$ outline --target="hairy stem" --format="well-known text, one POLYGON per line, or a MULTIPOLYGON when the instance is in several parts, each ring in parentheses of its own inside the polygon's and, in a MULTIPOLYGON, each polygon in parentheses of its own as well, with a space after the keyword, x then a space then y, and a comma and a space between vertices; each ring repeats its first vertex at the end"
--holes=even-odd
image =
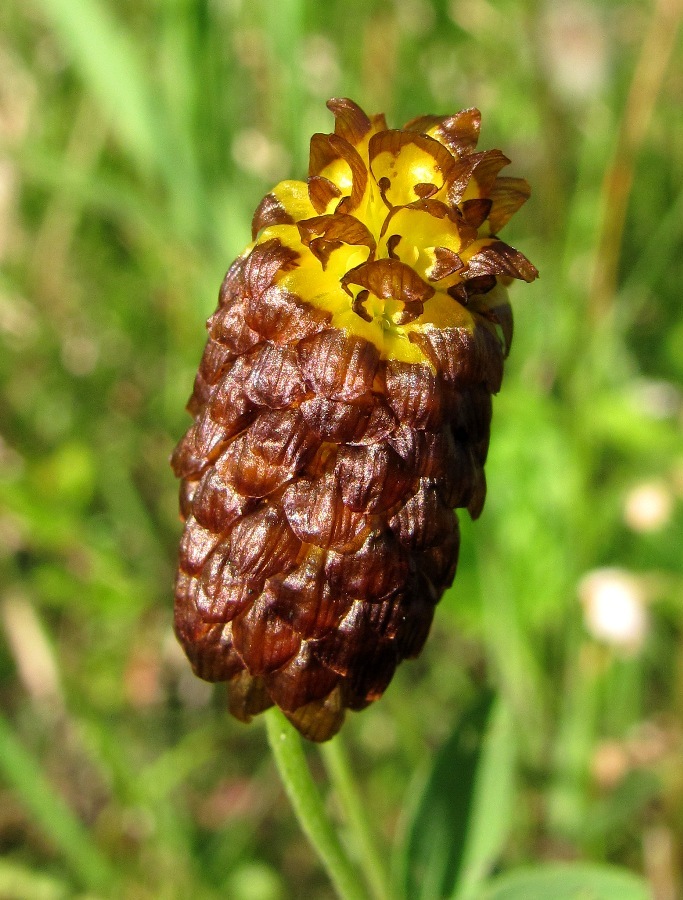
POLYGON ((304 833, 317 854, 341 900, 366 900, 367 896, 327 814, 320 795, 311 775, 302 746, 301 738, 279 710, 273 707, 265 715, 269 743, 285 790, 304 833))

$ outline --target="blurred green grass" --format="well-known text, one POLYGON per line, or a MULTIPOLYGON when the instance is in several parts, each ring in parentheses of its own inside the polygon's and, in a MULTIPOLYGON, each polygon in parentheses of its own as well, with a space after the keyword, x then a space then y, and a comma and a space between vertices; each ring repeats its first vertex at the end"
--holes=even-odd
MULTIPOLYGON (((248 240, 252 209, 277 179, 304 176, 309 135, 330 125, 325 99, 347 95, 398 124, 418 114, 481 107, 484 147, 501 146, 535 191, 504 234, 539 266, 541 279, 515 296, 516 335, 502 393, 495 401, 486 511, 474 526, 463 520, 464 546, 456 584, 443 600, 423 658, 402 668, 384 699, 345 727, 365 792, 386 843, 395 840, 409 780, 432 762, 467 709, 493 687, 507 700, 514 720, 515 817, 498 865, 572 859, 618 863, 647 875, 659 899, 681 892, 683 705, 683 314, 683 143, 680 2, 574 2, 562 7, 530 0, 468 3, 440 0, 309 2, 38 0, 7 0, 0 8, 0 699, 0 897, 87 896, 235 898, 329 897, 330 891, 283 804, 260 725, 244 729, 226 717, 222 696, 194 679, 173 640, 170 621, 178 520, 168 455, 189 421, 183 410, 223 272, 248 240), (600 631, 598 595, 585 574, 602 568, 629 576, 630 603, 646 615, 624 643, 600 631)), ((607 626, 628 625, 612 605, 607 626)))

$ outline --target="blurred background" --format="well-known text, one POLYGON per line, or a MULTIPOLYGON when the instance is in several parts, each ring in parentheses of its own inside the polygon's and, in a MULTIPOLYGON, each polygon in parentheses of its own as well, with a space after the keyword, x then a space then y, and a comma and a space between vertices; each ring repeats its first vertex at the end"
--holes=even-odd
POLYGON ((172 584, 180 527, 169 453, 190 422, 184 410, 223 273, 249 240, 251 215, 263 194, 282 177, 305 177, 310 134, 333 129, 325 99, 347 95, 396 126, 417 115, 478 106, 484 115, 480 148, 500 147, 513 161, 508 173, 529 178, 534 195, 502 234, 539 267, 541 280, 512 290, 517 330, 502 392, 495 402, 486 509, 474 526, 463 516, 463 550, 456 583, 443 599, 423 657, 401 668, 383 700, 345 724, 346 743, 385 847, 408 841, 411 800, 466 710, 493 688, 513 716, 504 771, 512 812, 498 866, 578 859, 616 863, 646 875, 657 900, 682 897, 683 791, 683 94, 682 0, 328 0, 5 0, 0 6, 0 898, 82 897, 263 899, 333 896, 282 795, 260 722, 244 728, 226 715, 223 692, 195 679, 172 634, 172 584))

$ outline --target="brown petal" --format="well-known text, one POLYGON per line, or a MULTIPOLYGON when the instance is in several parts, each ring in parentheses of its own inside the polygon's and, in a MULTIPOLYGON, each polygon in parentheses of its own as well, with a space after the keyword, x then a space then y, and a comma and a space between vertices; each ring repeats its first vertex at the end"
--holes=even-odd
POLYGON ((358 659, 351 672, 344 682, 344 688, 349 708, 354 709, 364 708, 368 703, 378 700, 383 694, 393 677, 398 661, 396 646, 392 641, 380 640, 362 657, 358 659))
POLYGON ((330 202, 335 199, 341 197, 341 189, 328 179, 321 176, 312 176, 307 179, 309 196, 311 203, 316 211, 320 214, 325 213, 330 202))
POLYGON ((458 156, 470 153, 476 148, 480 129, 481 115, 478 109, 470 108, 459 112, 452 116, 444 116, 427 115, 414 118, 404 125, 404 129, 424 133, 435 128, 435 137, 453 153, 458 156))
POLYGON ((274 284, 276 273, 289 271, 296 266, 299 256, 295 250, 282 244, 278 239, 274 238, 255 246, 245 261, 244 270, 244 278, 248 293, 253 296, 258 296, 274 284))
POLYGON ((331 98, 326 104, 328 108, 335 116, 335 133, 354 145, 360 143, 371 127, 371 122, 362 109, 354 102, 347 98, 331 98))
POLYGON ((521 279, 530 283, 538 277, 538 271, 527 259, 523 254, 501 241, 496 241, 481 249, 468 260, 468 266, 467 277, 474 277, 484 275, 506 276, 521 279))
POLYGON ((352 602, 348 596, 331 590, 325 572, 326 552, 311 546, 299 565, 286 576, 276 576, 268 580, 265 591, 273 611, 303 637, 319 639, 335 628, 348 611, 352 602))
POLYGON ((323 440, 335 443, 370 444, 383 439, 394 427, 395 419, 385 404, 375 397, 364 396, 353 402, 346 402, 319 397, 312 398, 301 403, 300 410, 309 428, 323 440))
POLYGON ((252 365, 252 357, 242 356, 237 361, 229 373, 217 386, 214 391, 207 411, 211 418, 223 427, 225 441, 241 431, 257 412, 245 392, 245 384, 250 376, 252 365))
POLYGON ((391 640, 399 662, 408 657, 414 657, 419 654, 428 635, 433 618, 436 604, 439 598, 429 580, 417 572, 410 580, 410 584, 404 595, 402 592, 379 603, 371 605, 369 619, 373 628, 378 634, 391 640))
POLYGON ((389 529, 370 533, 360 548, 353 553, 330 552, 327 557, 325 570, 332 589, 358 599, 367 600, 377 600, 399 589, 406 580, 408 572, 407 557, 389 529))
POLYGON ((451 508, 469 503, 479 481, 481 468, 471 447, 465 442, 456 442, 449 427, 446 425, 438 431, 423 431, 401 426, 390 438, 390 443, 403 460, 407 470, 413 472, 415 476, 432 480, 446 505, 451 508))
POLYGON ((299 371, 297 358, 295 350, 289 346, 280 347, 266 342, 254 357, 250 376, 245 385, 245 392, 253 403, 275 409, 287 408, 301 399, 305 393, 305 386, 299 371))
POLYGON ((200 572, 208 555, 213 549, 219 539, 216 534, 204 528, 195 520, 194 516, 190 516, 186 522, 180 545, 180 567, 189 574, 196 574, 200 572))
POLYGON ((330 322, 331 314, 310 304, 294 294, 275 284, 258 296, 250 297, 246 306, 245 318, 248 325, 262 337, 276 344, 286 344, 316 333, 323 329, 330 322))
POLYGON ((370 650, 379 642, 379 638, 368 622, 369 612, 369 605, 361 600, 354 600, 347 613, 336 629, 324 638, 311 644, 314 655, 322 662, 339 674, 345 676, 349 675, 356 660, 370 650))
POLYGON ((439 482, 457 462, 455 443, 451 432, 447 425, 436 431, 419 430, 402 424, 388 439, 391 446, 400 457, 405 468, 419 476, 432 478, 439 482))
POLYGON ((489 222, 491 233, 496 234, 525 202, 530 197, 531 189, 526 179, 502 176, 497 178, 489 193, 492 203, 492 207, 489 217, 489 222))
POLYGON ((459 255, 450 249, 443 247, 435 247, 434 252, 435 262, 426 272, 428 278, 432 281, 438 281, 464 269, 465 265, 459 255))
POLYGON ((286 411, 262 412, 251 426, 234 440, 216 463, 216 467, 221 477, 240 493, 252 497, 264 497, 271 493, 300 471, 315 452, 318 442, 317 437, 309 432, 299 411, 294 409, 286 411))
POLYGON ((227 372, 235 358, 235 354, 226 346, 218 341, 209 339, 204 350, 199 367, 199 373, 207 384, 213 385, 227 372))
POLYGON ((478 324, 473 331, 463 328, 444 328, 426 327, 423 331, 412 331, 409 338, 414 341, 442 374, 445 380, 455 385, 464 386, 474 383, 485 382, 493 394, 499 390, 502 377, 503 355, 499 341, 486 327, 478 324))
POLYGON ((194 382, 192 394, 189 399, 186 408, 191 415, 196 419, 203 413, 211 395, 212 391, 212 386, 207 383, 200 372, 198 371, 194 382))
POLYGON ((221 307, 208 319, 207 326, 211 338, 215 341, 225 345, 231 353, 239 355, 247 352, 258 344, 262 337, 247 324, 246 317, 248 300, 241 300, 221 307))
POLYGON ((429 597, 426 588, 414 597, 407 609, 399 630, 394 640, 395 646, 399 661, 408 658, 416 658, 422 650, 429 633, 435 610, 434 601, 429 597))
POLYGON ((219 307, 238 301, 246 294, 247 289, 244 274, 245 263, 249 254, 247 250, 242 255, 235 260, 228 270, 224 278, 219 291, 219 307))
POLYGON ((262 581, 253 582, 235 574, 227 557, 228 546, 224 543, 217 546, 213 553, 208 557, 202 571, 199 587, 195 599, 195 604, 200 615, 207 622, 229 622, 259 597, 263 585, 262 581))
POLYGON ((240 494, 225 480, 215 468, 211 468, 203 476, 193 497, 192 506, 195 517, 199 524, 216 533, 223 533, 239 518, 254 507, 256 503, 255 499, 240 494))
POLYGON ((241 519, 234 528, 229 539, 229 557, 232 568, 236 574, 252 579, 267 578, 280 572, 290 571, 294 567, 300 547, 300 542, 289 527, 284 513, 277 507, 264 504, 258 509, 241 519))
POLYGON ((283 710, 292 712, 312 701, 319 700, 327 696, 338 684, 340 676, 320 663, 313 654, 309 645, 305 641, 296 656, 285 665, 264 677, 270 695, 283 710))
POLYGON ((444 119, 437 130, 437 135, 452 152, 460 156, 470 153, 476 148, 479 136, 481 119, 480 111, 475 108, 468 108, 444 119))
POLYGON ((173 470, 177 477, 191 478, 198 479, 224 448, 226 431, 224 426, 214 421, 206 410, 200 418, 187 432, 176 447, 171 458, 171 463, 173 470))
MULTIPOLYGON (((366 225, 351 215, 336 214, 334 215, 324 215, 310 218, 297 223, 302 242, 314 252, 317 239, 324 238, 324 243, 330 242, 335 244, 339 242, 351 245, 363 245, 368 247, 371 255, 374 254, 376 246, 375 240, 366 225)), ((326 264, 326 256, 322 261, 326 264)), ((321 257, 317 252, 315 256, 321 257)))
POLYGON ((401 508, 390 521, 390 526, 402 545, 412 549, 422 550, 443 542, 453 530, 457 528, 454 512, 442 499, 435 485, 426 479, 421 479, 418 490, 401 508))
POLYGON ((344 503, 357 512, 380 512, 389 508, 402 497, 412 477, 411 473, 407 471, 398 454, 386 442, 365 446, 344 446, 340 448, 337 459, 335 475, 339 482, 344 503))
POLYGON ((386 299, 391 298, 403 302, 414 318, 421 314, 425 302, 435 294, 434 288, 423 281, 413 268, 396 259, 384 258, 360 265, 347 272, 341 279, 342 287, 351 295, 348 285, 353 284, 367 289, 379 298, 386 299))
POLYGON ((228 688, 228 707, 231 714, 240 721, 247 723, 251 721, 252 717, 264 711, 274 705, 265 686, 263 678, 259 677, 252 677, 248 672, 243 671, 229 681, 228 688))
POLYGON ((492 202, 490 198, 478 198, 464 201, 460 207, 465 224, 471 228, 478 229, 486 219, 489 214, 492 207, 492 202))
POLYGON ((351 545, 358 546, 361 537, 367 530, 366 518, 361 514, 353 511, 343 502, 338 484, 331 473, 318 479, 302 478, 293 483, 286 491, 282 499, 282 504, 290 526, 300 540, 323 549, 331 548, 345 551, 351 545))
POLYGON ((452 584, 457 567, 460 537, 456 518, 456 530, 450 534, 444 542, 415 556, 418 568, 431 582, 438 596, 452 584))
POLYGON ((334 399, 351 400, 361 396, 371 390, 379 362, 379 352, 375 346, 365 339, 347 333, 339 329, 328 329, 300 342, 298 346, 299 361, 306 382, 316 394, 334 399))
POLYGON ((251 444, 247 433, 243 433, 232 442, 222 456, 217 460, 216 467, 221 477, 235 491, 250 498, 263 498, 273 493, 290 479, 293 473, 287 466, 272 466, 259 455, 251 444))
POLYGON ((251 448, 271 465, 287 467, 293 474, 303 468, 319 443, 316 437, 309 433, 302 415, 297 408, 284 411, 270 411, 262 413, 248 430, 248 437, 251 448))
MULTIPOLYGON (((478 460, 473 448, 467 443, 456 441, 454 445, 453 464, 445 473, 443 478, 435 482, 437 490, 450 508, 459 507, 470 507, 472 503, 476 505, 479 501, 482 485, 482 465, 478 460)), ((483 495, 480 500, 483 506, 483 495)))
POLYGON ((505 290, 500 288, 498 292, 492 292, 488 294, 481 300, 475 296, 469 308, 476 312, 499 327, 498 331, 505 359, 509 353, 514 329, 512 308, 505 290))
POLYGON ((455 165, 452 171, 448 192, 449 201, 453 204, 459 204, 470 181, 474 176, 482 196, 487 196, 492 189, 499 172, 502 168, 509 164, 510 160, 499 150, 493 150, 470 154, 460 159, 455 165))
POLYGON ((431 114, 426 114, 411 119, 403 125, 402 130, 424 134, 432 128, 438 125, 443 121, 445 117, 431 114))
POLYGON ((197 676, 211 682, 228 680, 243 669, 244 665, 233 648, 231 624, 213 624, 205 622, 199 614, 193 598, 199 588, 197 580, 180 572, 176 583, 175 600, 175 632, 187 655, 197 676))
MULTIPOLYGON (((352 178, 352 188, 350 196, 350 209, 344 211, 349 212, 356 208, 362 199, 366 188, 368 175, 366 166, 358 152, 348 141, 336 134, 313 134, 310 145, 309 176, 319 176, 324 169, 331 163, 342 158, 350 167, 352 178)), ((317 207, 312 197, 313 206, 317 207)))
POLYGON ((381 696, 393 676, 397 662, 396 650, 391 641, 379 637, 370 621, 370 606, 357 600, 337 630, 322 640, 311 644, 313 652, 324 664, 344 677, 343 690, 346 703, 351 709, 360 709, 381 696))
POLYGON ((467 504, 467 510, 473 520, 475 520, 480 516, 484 506, 487 488, 484 467, 478 466, 475 470, 476 477, 475 482, 471 496, 467 504))
POLYGON ((284 712, 289 720, 306 739, 317 742, 323 742, 333 737, 339 730, 344 722, 345 710, 339 685, 326 698, 309 703, 293 712, 284 712))
POLYGON ((442 416, 442 391, 438 378, 427 365, 407 363, 389 359, 386 364, 385 377, 387 402, 400 422, 418 429, 426 428, 440 420, 442 416))
POLYGON ((259 231, 264 228, 269 226, 276 225, 293 224, 294 220, 282 203, 274 194, 268 193, 263 197, 254 214, 252 221, 252 240, 255 240, 259 231))
POLYGON ((272 611, 266 598, 263 594, 248 610, 232 621, 233 640, 235 648, 252 675, 260 675, 275 670, 293 658, 298 651, 301 644, 301 638, 296 632, 272 611))
POLYGON ((200 482, 198 480, 182 479, 180 484, 179 495, 179 504, 181 516, 184 522, 192 513, 192 506, 194 497, 196 493, 197 487, 200 482))
POLYGON ((489 443, 492 402, 490 393, 484 385, 470 387, 466 391, 459 392, 452 422, 453 433, 456 439, 471 447, 477 461, 482 465, 486 459, 489 443))

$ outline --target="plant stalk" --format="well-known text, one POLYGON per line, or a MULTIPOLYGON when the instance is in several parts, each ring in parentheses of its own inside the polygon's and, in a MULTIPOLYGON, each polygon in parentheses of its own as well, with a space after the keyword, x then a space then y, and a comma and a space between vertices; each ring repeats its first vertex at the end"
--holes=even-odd
POLYGON ((605 174, 602 191, 603 221, 597 244, 597 263, 594 271, 589 306, 592 315, 598 319, 610 312, 616 292, 619 263, 628 205, 634 180, 638 155, 645 141, 670 60, 676 46, 677 34, 683 15, 683 0, 655 0, 649 25, 642 42, 640 54, 632 78, 612 161, 605 174))
POLYGON ((320 751, 331 782, 337 794, 349 827, 356 843, 359 857, 359 863, 375 900, 388 900, 387 887, 389 880, 382 858, 377 848, 371 824, 367 814, 367 806, 363 801, 358 790, 341 737, 337 735, 334 739, 321 745, 320 751))
POLYGON ((367 895, 354 868, 341 843, 324 807, 322 799, 310 772, 299 735, 279 710, 274 706, 265 715, 268 738, 280 777, 294 811, 303 831, 319 858, 341 900, 367 900, 367 895))

